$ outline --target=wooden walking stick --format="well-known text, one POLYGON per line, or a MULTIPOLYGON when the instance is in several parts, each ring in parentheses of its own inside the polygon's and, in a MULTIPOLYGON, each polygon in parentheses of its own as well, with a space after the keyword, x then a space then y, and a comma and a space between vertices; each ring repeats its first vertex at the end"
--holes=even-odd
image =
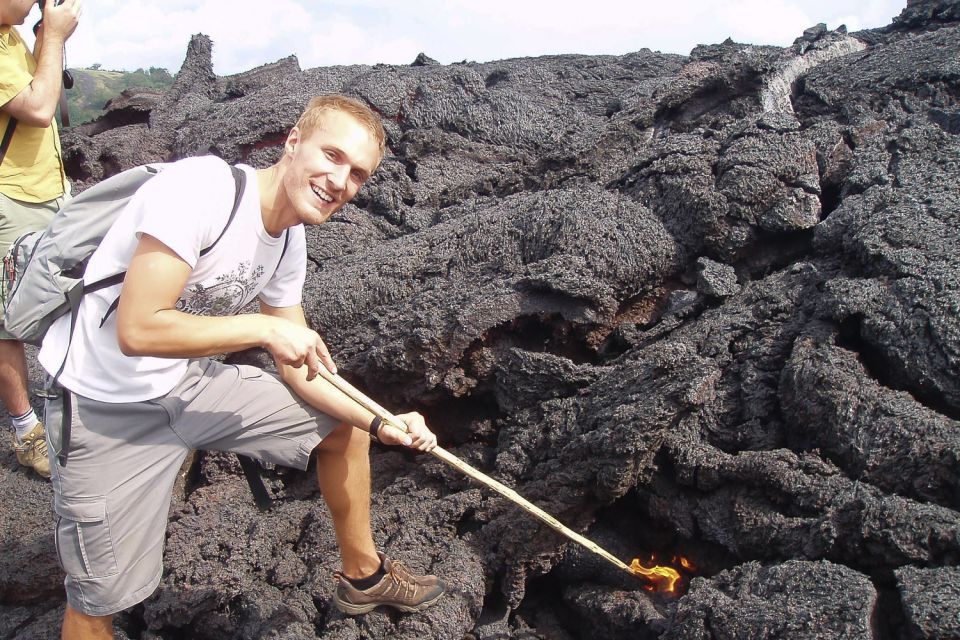
MULTIPOLYGON (((430 453, 444 462, 502 495, 558 532, 608 561, 619 569, 635 576, 643 576, 671 581, 666 591, 671 590, 679 574, 669 567, 655 567, 651 569, 644 567, 636 560, 629 566, 584 536, 568 528, 555 518, 527 500, 512 489, 472 467, 438 445, 430 453)), ((320 366, 320 375, 327 381, 343 393, 388 424, 404 432, 408 431, 404 423, 341 377, 328 371, 325 367, 320 366)))

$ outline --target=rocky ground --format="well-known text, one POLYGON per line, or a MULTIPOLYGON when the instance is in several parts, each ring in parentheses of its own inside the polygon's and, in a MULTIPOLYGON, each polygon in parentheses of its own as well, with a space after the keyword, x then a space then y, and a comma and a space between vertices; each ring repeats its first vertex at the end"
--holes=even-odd
MULTIPOLYGON (((379 111, 389 131, 388 157, 359 198, 328 224, 309 230, 310 262, 305 307, 350 378, 387 407, 424 411, 445 446, 624 559, 688 560, 678 594, 655 593, 433 458, 377 448, 373 453, 375 533, 384 549, 450 581, 452 591, 435 607, 417 616, 382 612, 347 618, 330 605, 337 554, 329 518, 308 474, 281 470, 265 474, 277 504, 268 514, 257 511, 233 457, 199 454, 185 469, 170 515, 164 580, 154 596, 117 618, 118 639, 579 638, 960 638, 960 162, 960 1, 912 0, 891 26, 858 34, 812 27, 788 49, 732 43, 698 47, 687 57, 642 51, 622 56, 564 56, 441 65, 422 55, 411 66, 350 66, 301 70, 294 57, 227 79, 212 74, 210 40, 195 36, 174 87, 164 95, 119 98, 102 121, 63 134, 68 173, 80 188, 135 164, 209 153, 262 167, 276 160, 285 133, 312 94, 346 91, 379 111)), ((64 599, 52 542, 49 486, 18 469, 11 452, 0 452, 0 638, 55 638, 64 599)))

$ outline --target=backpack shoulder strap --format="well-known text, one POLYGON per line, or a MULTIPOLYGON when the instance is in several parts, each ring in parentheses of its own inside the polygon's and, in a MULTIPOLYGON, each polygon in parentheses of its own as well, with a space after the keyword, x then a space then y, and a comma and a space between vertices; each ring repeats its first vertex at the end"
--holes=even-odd
POLYGON ((278 261, 277 268, 278 270, 280 266, 288 248, 290 239, 290 233, 291 229, 287 228, 285 232, 284 238, 284 242, 280 257, 278 261))
POLYGON ((0 141, 0 162, 1 164, 9 147, 11 141, 18 121, 16 118, 10 117, 3 137, 0 141))
POLYGON ((246 176, 245 172, 234 165, 229 165, 231 171, 235 182, 235 193, 233 206, 227 222, 222 231, 212 244, 199 252, 202 257, 212 250, 224 235, 234 219, 239 208, 245 188, 246 182, 246 176))

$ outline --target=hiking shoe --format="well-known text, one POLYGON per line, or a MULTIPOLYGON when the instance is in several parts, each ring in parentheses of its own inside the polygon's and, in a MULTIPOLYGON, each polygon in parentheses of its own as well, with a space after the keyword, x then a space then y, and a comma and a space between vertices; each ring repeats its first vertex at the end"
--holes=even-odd
POLYGON ((20 441, 15 435, 13 443, 18 462, 22 465, 34 469, 39 475, 49 479, 51 474, 43 423, 39 422, 29 434, 20 441))
POLYGON ((431 575, 421 576, 414 575, 399 561, 393 561, 379 553, 386 575, 375 585, 365 590, 356 589, 339 571, 335 575, 338 584, 334 596, 334 604, 342 612, 351 616, 366 613, 381 605, 385 605, 407 612, 414 612, 422 610, 434 604, 444 593, 446 586, 441 579, 431 575))

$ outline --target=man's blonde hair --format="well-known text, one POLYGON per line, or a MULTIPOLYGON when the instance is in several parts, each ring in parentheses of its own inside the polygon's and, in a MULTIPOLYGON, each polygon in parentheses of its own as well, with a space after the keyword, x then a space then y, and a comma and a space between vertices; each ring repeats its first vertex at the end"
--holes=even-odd
POLYGON ((318 126, 325 111, 339 111, 353 117, 367 129, 378 145, 380 156, 383 157, 385 150, 386 135, 379 116, 365 104, 356 99, 341 95, 322 95, 311 99, 296 125, 303 137, 307 136, 318 126))

